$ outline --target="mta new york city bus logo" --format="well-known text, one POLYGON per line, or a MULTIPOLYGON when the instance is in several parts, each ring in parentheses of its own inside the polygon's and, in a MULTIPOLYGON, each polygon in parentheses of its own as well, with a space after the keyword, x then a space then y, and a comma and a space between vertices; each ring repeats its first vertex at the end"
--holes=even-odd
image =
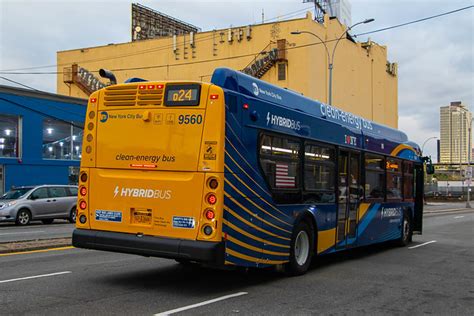
POLYGON ((253 91, 254 95, 257 96, 259 95, 259 88, 257 84, 256 83, 252 83, 253 91))
POLYGON ((108 116, 109 117, 107 112, 104 111, 100 113, 101 115, 100 122, 104 123, 105 122, 108 120, 108 116))

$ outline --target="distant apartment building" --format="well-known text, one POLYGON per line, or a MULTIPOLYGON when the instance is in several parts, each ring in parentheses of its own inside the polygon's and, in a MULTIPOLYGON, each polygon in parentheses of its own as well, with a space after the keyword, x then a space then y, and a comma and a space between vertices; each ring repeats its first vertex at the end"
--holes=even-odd
POLYGON ((440 163, 455 164, 467 163, 469 158, 469 154, 472 149, 470 147, 471 145, 469 141, 470 136, 469 129, 469 125, 472 119, 472 114, 468 109, 466 105, 464 105, 459 101, 455 102, 451 102, 451 105, 440 107, 440 163))

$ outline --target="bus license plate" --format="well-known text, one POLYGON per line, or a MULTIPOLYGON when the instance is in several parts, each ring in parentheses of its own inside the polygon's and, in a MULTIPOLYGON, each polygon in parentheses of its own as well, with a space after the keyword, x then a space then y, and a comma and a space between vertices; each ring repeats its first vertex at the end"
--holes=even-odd
POLYGON ((152 214, 151 210, 133 210, 132 213, 132 223, 134 224, 147 225, 151 225, 152 221, 152 214))

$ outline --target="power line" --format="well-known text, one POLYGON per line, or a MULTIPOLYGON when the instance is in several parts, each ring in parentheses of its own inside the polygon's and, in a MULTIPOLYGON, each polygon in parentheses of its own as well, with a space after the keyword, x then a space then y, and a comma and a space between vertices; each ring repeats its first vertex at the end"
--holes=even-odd
MULTIPOLYGON (((87 60, 84 60, 80 63, 82 64, 120 58, 133 56, 148 53, 156 52, 170 48, 174 46, 174 44, 169 44, 164 46, 156 48, 147 49, 139 51, 129 54, 125 54, 111 57, 91 59, 87 60)), ((15 71, 30 70, 68 66, 71 64, 69 63, 63 63, 65 64, 60 64, 40 66, 28 67, 23 68, 11 69, 0 70, 0 73, 7 73, 15 71)), ((266 22, 280 18, 285 17, 292 16, 301 12, 306 11, 312 8, 305 8, 295 11, 291 12, 275 17, 264 20, 266 22)), ((195 40, 195 43, 205 41, 212 39, 216 35, 215 32, 210 31, 212 33, 204 37, 195 40)), ((44 74, 56 74, 59 72, 50 72, 44 74)), ((37 74, 36 72, 31 74, 37 74)))
POLYGON ((42 92, 39 90, 29 86, 13 80, 7 78, 2 76, 0 76, 0 78, 10 82, 30 89, 35 91, 42 92))
MULTIPOLYGON (((170 44, 160 47, 142 50, 129 54, 124 54, 111 57, 107 57, 91 59, 82 61, 81 64, 83 64, 108 60, 139 55, 147 53, 156 52, 167 49, 173 47, 174 44, 170 44)), ((14 69, 0 70, 0 73, 4 74, 8 74, 15 71, 30 70, 47 68, 51 68, 65 66, 70 66, 70 63, 64 63, 62 64, 49 65, 43 66, 39 66, 22 68, 14 69)), ((196 40, 195 42, 200 42, 208 40, 215 36, 215 32, 209 35, 196 40)), ((59 72, 45 72, 45 74, 56 74, 59 72)), ((39 74, 37 73, 31 73, 34 74, 39 74)), ((84 48, 87 49, 89 48, 84 48)))
POLYGON ((307 8, 301 9, 296 11, 290 12, 282 15, 276 16, 272 18, 264 19, 263 21, 264 23, 270 21, 279 19, 283 17, 287 17, 296 15, 300 13, 308 10, 313 9, 313 7, 309 7, 307 8))
POLYGON ((82 126, 78 125, 68 121, 54 116, 38 110, 32 108, 28 106, 23 105, 19 103, 0 97, 0 100, 13 104, 20 107, 36 113, 46 117, 48 117, 61 122, 69 124, 75 127, 83 130, 85 128, 82 126))
POLYGON ((382 28, 377 30, 361 33, 356 35, 352 35, 355 37, 364 35, 371 34, 388 30, 401 27, 404 26, 417 23, 428 20, 440 17, 458 12, 469 9, 474 7, 474 5, 470 5, 472 6, 467 6, 462 8, 447 12, 435 15, 404 23, 388 27, 382 28))
MULTIPOLYGON (((217 59, 211 59, 192 62, 187 63, 173 64, 172 65, 168 64, 128 68, 110 69, 113 71, 117 71, 138 70, 158 68, 167 67, 171 67, 211 62, 234 59, 258 55, 262 53, 260 52, 256 54, 255 53, 221 58, 217 59)), ((408 22, 372 31, 357 34, 352 36, 356 37, 364 35, 383 31, 396 28, 407 25, 416 23, 451 14, 465 10, 474 7, 474 6, 469 6, 451 11, 408 22)), ((14 74, 18 75, 23 74, 32 75, 63 74, 63 72, 6 72, 0 71, 0 74, 8 74, 12 75, 14 74)), ((335 39, 327 40, 323 42, 319 42, 292 47, 286 48, 288 50, 295 49, 317 45, 323 44, 339 40, 336 37, 335 39)), ((112 57, 110 58, 104 58, 101 60, 108 60, 120 57, 112 57)), ((166 49, 163 47, 159 49, 166 49)), ((137 52, 132 55, 138 54, 137 52)), ((93 72, 98 72, 96 71, 90 71, 93 72)))

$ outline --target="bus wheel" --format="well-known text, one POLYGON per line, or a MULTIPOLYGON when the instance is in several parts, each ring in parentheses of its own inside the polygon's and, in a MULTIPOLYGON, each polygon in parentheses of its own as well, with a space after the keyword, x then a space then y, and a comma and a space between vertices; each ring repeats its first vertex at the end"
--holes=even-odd
POLYGON ((401 230, 401 236, 398 242, 399 246, 405 246, 409 244, 411 242, 412 238, 412 228, 411 219, 408 213, 409 212, 404 211, 403 218, 403 220, 401 230))
POLYGON ((308 269, 310 265, 311 261, 314 238, 314 234, 312 228, 304 221, 299 222, 293 232, 291 243, 290 254, 289 262, 285 266, 285 271, 287 275, 291 276, 295 276, 304 274, 308 269))

